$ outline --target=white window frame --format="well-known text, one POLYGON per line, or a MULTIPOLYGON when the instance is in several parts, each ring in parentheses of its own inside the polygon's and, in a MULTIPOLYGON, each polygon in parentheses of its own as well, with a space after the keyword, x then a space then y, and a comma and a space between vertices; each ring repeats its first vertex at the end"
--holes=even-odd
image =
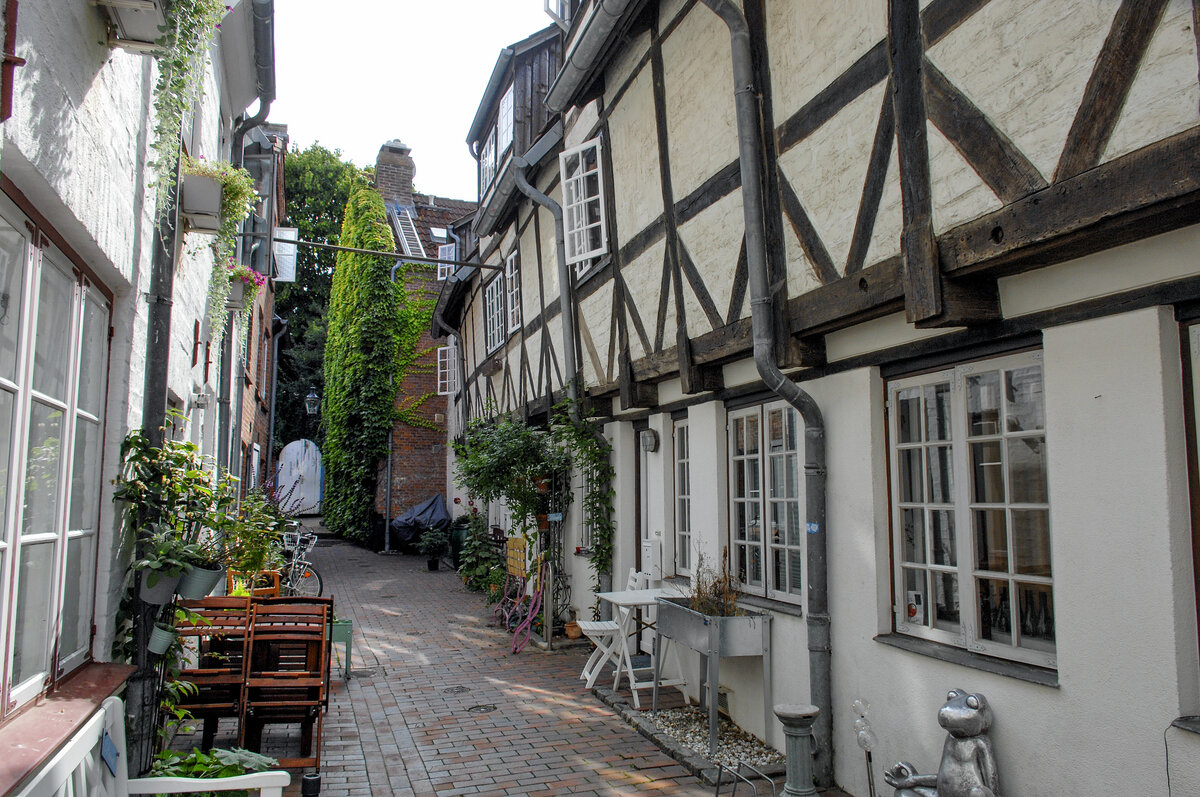
MULTIPOLYGON (((1041 351, 1031 351, 963 364, 953 368, 889 381, 887 387, 894 618, 896 632, 993 656, 1053 668, 1057 666, 1055 643, 1038 638, 1021 645, 1022 585, 1037 591, 1049 587, 1049 606, 1029 606, 1029 620, 1046 628, 1046 609, 1054 626, 1054 606, 1044 400, 1032 415, 1022 418, 1010 412, 1008 395, 1020 395, 1021 384, 1008 378, 1036 369, 1044 386, 1041 351), (1044 501, 1013 501, 1013 451, 1037 455, 1040 448, 1044 501), (1003 582, 1007 592, 1007 635, 1000 631, 985 639, 980 604, 979 581, 1003 582), (997 528, 997 512, 1003 521, 1004 551, 995 550, 985 569, 978 560, 979 518, 988 514, 997 528), (972 472, 972 458, 997 456, 1001 459, 978 463, 985 467, 1001 466, 999 483, 987 478, 988 489, 1003 488, 1003 501, 976 501, 981 476, 994 477, 994 471, 972 472), (971 406, 983 407, 988 392, 974 388, 993 374, 1000 378, 990 389, 996 403, 996 419, 979 421, 969 430, 971 406), (1017 546, 1016 513, 1043 518, 1044 536, 1029 536, 1024 546, 1017 546), (908 439, 900 425, 903 407, 916 400, 917 439, 908 439), (948 614, 940 618, 938 592, 957 593, 958 623, 948 614), (1042 555, 1047 574, 1018 571, 1019 547, 1036 569, 1042 555), (1042 425, 1027 429, 1015 428, 1032 417, 1042 425), (939 411, 949 401, 948 427, 939 411), (914 456, 921 471, 914 482, 914 456), (953 528, 949 534, 936 534, 936 528, 953 528), (929 431, 931 419, 939 424, 936 431, 929 431)), ((993 543, 997 535, 984 533, 993 543)))
POLYGON ((496 129, 496 154, 497 162, 503 159, 503 155, 512 146, 514 139, 514 87, 511 83, 499 102, 496 129))
POLYGON ((570 4, 569 0, 544 0, 544 10, 560 28, 564 31, 568 30, 570 26, 570 4))
POLYGON ((437 395, 444 396, 456 395, 457 391, 457 346, 451 342, 451 345, 438 347, 436 352, 437 362, 437 395))
POLYGON ((484 308, 487 351, 490 354, 501 347, 506 340, 504 279, 502 274, 492 279, 484 288, 484 308))
POLYGON ((497 139, 495 127, 492 127, 487 137, 480 152, 479 167, 480 182, 479 193, 481 199, 486 194, 494 179, 496 173, 497 159, 496 145, 497 139))
POLYGON ((692 572, 693 559, 692 540, 693 542, 690 460, 690 444, 689 427, 687 421, 677 421, 674 425, 673 433, 674 489, 674 570, 677 575, 690 576, 692 572))
POLYGON ((447 228, 434 226, 430 228, 430 234, 432 239, 436 241, 443 242, 448 241, 448 233, 447 228))
POLYGON ((560 174, 562 182, 563 212, 567 264, 576 266, 577 274, 583 274, 592 264, 592 259, 606 254, 608 250, 607 227, 601 138, 597 137, 560 153, 560 174), (588 185, 594 181, 594 191, 588 185), (592 167, 588 167, 587 162, 592 160, 592 167))
POLYGON ((729 411, 727 423, 729 500, 729 542, 730 570, 740 589, 744 592, 787 603, 802 604, 807 581, 803 491, 803 421, 793 407, 782 401, 729 411), (772 443, 770 424, 778 420, 782 437, 772 443), (746 444, 739 449, 738 435, 743 435, 746 444), (782 526, 771 524, 775 517, 782 517, 782 526), (772 480, 777 468, 782 481, 772 480), (776 484, 782 485, 782 493, 775 493, 776 484))
POLYGON ((509 333, 518 332, 521 328, 521 291, 518 252, 514 250, 506 259, 504 278, 505 282, 507 329, 509 333))
MULTIPOLYGON (((453 242, 445 244, 438 245, 437 256, 438 260, 456 260, 456 244, 453 242)), ((449 278, 454 272, 456 267, 449 263, 443 263, 439 262, 437 265, 437 281, 443 281, 449 278)))
POLYGON ((111 320, 111 305, 78 271, 67 256, 46 241, 37 246, 26 231, 24 215, 2 201, 4 222, 23 248, 21 256, 8 265, 15 270, 12 285, 20 285, 20 292, 5 309, 6 321, 17 334, 12 378, 0 374, 0 391, 11 397, 11 415, 0 437, 7 436, 5 493, 8 497, 0 520, 8 530, 0 529, 0 718, 7 716, 45 691, 47 684, 83 664, 89 658, 95 605, 94 576, 99 543, 100 479, 108 369, 108 331, 111 320), (44 664, 15 684, 16 629, 19 622, 23 552, 39 546, 49 546, 50 559, 34 580, 47 589, 34 605, 45 599, 44 616, 24 619, 46 629, 44 648, 37 652, 44 664), (29 498, 27 494, 35 406, 58 416, 58 462, 54 464, 54 504, 40 521, 46 530, 25 529, 29 498), (47 353, 62 357, 63 381, 58 395, 50 395, 37 387, 39 320, 64 331, 60 344, 66 351, 47 353), (43 273, 53 269, 68 287, 63 297, 70 307, 45 308, 53 316, 41 320, 43 273), (81 372, 86 369, 94 379, 96 407, 86 406, 81 372), (87 427, 95 447, 78 460, 79 429, 87 427), (76 616, 77 644, 68 650, 65 624, 73 612, 76 616), (74 577, 69 556, 73 543, 82 554, 74 577))

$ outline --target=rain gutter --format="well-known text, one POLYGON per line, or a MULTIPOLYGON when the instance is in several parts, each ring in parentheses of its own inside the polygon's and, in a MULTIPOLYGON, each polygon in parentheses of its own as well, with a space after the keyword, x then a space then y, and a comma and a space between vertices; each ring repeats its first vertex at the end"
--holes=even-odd
POLYGON ((617 27, 623 15, 636 0, 598 0, 564 57, 564 63, 546 95, 545 104, 552 112, 561 113, 567 109, 588 76, 609 39, 617 27))

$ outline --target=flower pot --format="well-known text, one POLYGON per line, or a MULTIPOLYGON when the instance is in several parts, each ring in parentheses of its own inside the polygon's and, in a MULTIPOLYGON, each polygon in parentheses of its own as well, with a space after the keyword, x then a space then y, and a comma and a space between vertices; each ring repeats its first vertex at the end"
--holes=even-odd
POLYGON ((238 278, 230 281, 229 291, 226 302, 226 308, 234 310, 240 310, 244 308, 245 300, 246 284, 238 278))
POLYGON ((160 623, 156 623, 151 632, 147 645, 147 649, 152 653, 160 655, 164 654, 170 647, 176 638, 177 632, 172 628, 160 623))
POLYGON ((582 635, 582 631, 579 625, 576 621, 570 621, 565 624, 564 628, 566 636, 570 639, 579 639, 582 635))
POLYGON ((184 174, 181 179, 180 200, 180 214, 190 222, 192 232, 216 234, 221 227, 221 208, 223 189, 222 184, 215 178, 191 174, 184 174))
POLYGON ((213 568, 194 566, 182 576, 178 588, 178 595, 184 599, 195 600, 207 597, 222 579, 225 571, 222 567, 213 568))
POLYGON ((165 574, 154 571, 144 571, 142 575, 142 581, 139 593, 140 598, 146 603, 154 605, 162 605, 170 602, 182 577, 181 573, 165 574), (149 582, 157 576, 153 584, 149 582))

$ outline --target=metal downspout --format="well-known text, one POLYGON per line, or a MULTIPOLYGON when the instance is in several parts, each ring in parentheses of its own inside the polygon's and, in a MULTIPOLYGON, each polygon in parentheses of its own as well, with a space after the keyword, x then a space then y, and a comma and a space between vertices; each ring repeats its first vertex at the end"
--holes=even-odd
POLYGON ((819 785, 832 785, 833 771, 830 618, 828 612, 826 501, 826 460, 824 424, 821 412, 814 398, 783 374, 775 361, 773 312, 765 252, 764 198, 761 177, 762 135, 758 103, 759 93, 755 85, 748 25, 739 7, 729 0, 702 0, 730 29, 739 153, 751 302, 754 362, 767 387, 800 412, 805 424, 805 477, 808 587, 807 612, 811 702, 821 710, 816 722, 815 776, 819 785))
MULTIPOLYGON (((259 109, 255 114, 239 123, 231 135, 231 161, 233 166, 240 167, 244 160, 244 136, 252 129, 262 124, 266 119, 275 96, 273 22, 273 0, 253 0, 252 14, 256 77, 259 89, 259 109)), ((230 471, 232 462, 231 444, 235 429, 239 443, 242 418, 240 391, 235 426, 230 427, 230 391, 233 366, 232 336, 233 330, 233 317, 227 319, 222 343, 220 364, 221 382, 218 393, 218 428, 223 431, 218 437, 217 465, 230 471)))
POLYGON ((524 158, 515 155, 512 160, 517 188, 528 197, 551 212, 554 218, 560 302, 563 328, 563 348, 564 352, 567 396, 570 401, 570 412, 573 419, 578 420, 578 375, 575 352, 575 330, 574 307, 572 303, 570 273, 566 262, 564 226, 562 208, 557 202, 531 185, 526 178, 524 172, 529 165, 524 158))
POLYGON ((288 321, 275 315, 272 326, 272 357, 271 380, 269 403, 268 437, 267 460, 267 482, 273 485, 273 489, 279 494, 280 486, 275 479, 274 460, 274 437, 276 414, 276 394, 278 367, 278 358, 280 341, 286 335, 288 328, 288 321))

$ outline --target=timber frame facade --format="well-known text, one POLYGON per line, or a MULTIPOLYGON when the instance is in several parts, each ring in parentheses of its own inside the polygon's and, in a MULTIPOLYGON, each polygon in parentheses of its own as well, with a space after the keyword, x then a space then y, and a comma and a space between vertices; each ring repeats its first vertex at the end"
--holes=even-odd
MULTIPOLYGON (((604 252, 559 268, 551 211, 518 190, 481 188, 476 269, 459 269, 440 296, 436 323, 453 332, 461 355, 451 434, 468 418, 506 411, 543 421, 572 377, 615 448, 616 573, 662 561, 662 576, 687 579, 700 557, 732 569, 750 605, 775 614, 774 696, 781 702, 809 703, 820 675, 809 669, 812 534, 828 536, 828 627, 832 632, 832 725, 821 730, 818 776, 856 794, 869 793, 845 707, 859 697, 875 705, 876 761, 910 759, 932 771, 944 736, 932 720, 943 695, 960 685, 987 695, 1000 722, 993 733, 1006 794, 1161 793, 1200 781, 1200 680, 1197 402, 1200 370, 1200 3, 1183 0, 868 0, 789 3, 762 0, 593 0, 578 5, 560 44, 539 44, 562 63, 537 111, 555 110, 509 159, 537 190, 571 208, 569 154, 594 142, 597 214, 566 215, 567 236, 600 218, 604 252), (804 422, 756 371, 740 143, 757 141, 767 292, 758 305, 772 317, 774 361, 821 406, 828 520, 805 527, 804 422), (738 125, 729 30, 713 10, 730 7, 745 20, 750 56, 759 130, 738 125), (1043 761, 1044 743, 1081 726, 1121 725, 1120 739, 1089 739, 1071 763, 1043 761), (566 374, 567 347, 580 367, 566 374)), ((735 721, 782 748, 775 719, 761 717, 762 685, 754 667, 721 671, 735 721)), ((590 610, 591 573, 582 559, 567 564, 577 611, 590 610)), ((492 117, 517 70, 490 83, 476 119, 492 117)), ((569 517, 565 549, 586 546, 587 530, 569 517)))

